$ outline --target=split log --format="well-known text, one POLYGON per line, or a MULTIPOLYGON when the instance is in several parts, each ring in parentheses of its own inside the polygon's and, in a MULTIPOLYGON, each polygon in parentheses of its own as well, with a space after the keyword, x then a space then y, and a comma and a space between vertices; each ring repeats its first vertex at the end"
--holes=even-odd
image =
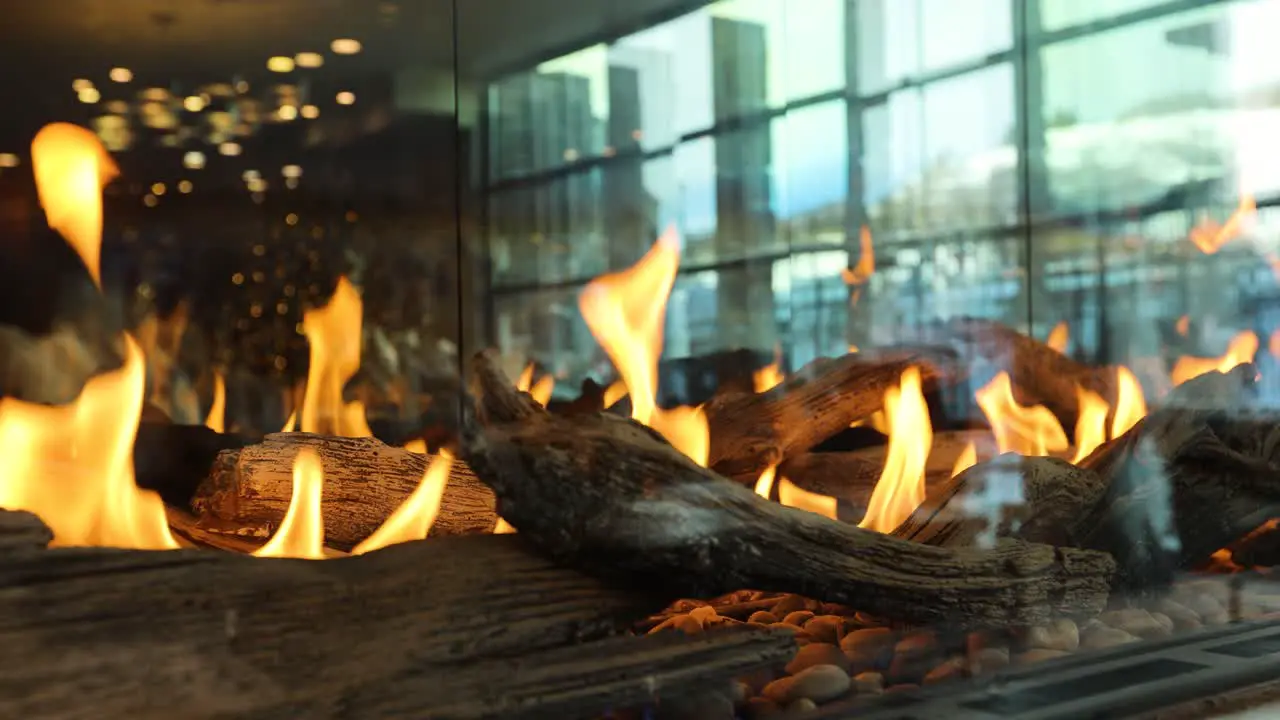
POLYGON ((745 587, 802 594, 903 621, 975 627, 1044 622, 1056 612, 1095 613, 1105 603, 1114 564, 1106 554, 1009 541, 992 550, 938 548, 911 543, 767 501, 749 489, 694 464, 654 432, 627 419, 605 414, 556 418, 511 385, 487 353, 475 359, 475 392, 489 426, 483 427, 471 416, 463 422, 463 454, 475 473, 498 494, 501 513, 528 540, 554 559, 619 583, 660 588, 679 597, 709 597, 745 587), (496 414, 493 408, 510 408, 510 415, 496 414))
POLYGON ((139 487, 156 491, 167 504, 176 507, 188 507, 198 488, 205 480, 219 453, 225 450, 239 449, 261 440, 261 436, 251 436, 232 433, 220 433, 203 426, 172 424, 167 421, 150 421, 144 418, 138 428, 134 444, 133 455, 136 482, 139 487))
MULTIPOLYGON (((362 556, 325 561, 257 558, 199 550, 142 551, 95 548, 37 548, 32 540, 49 532, 29 513, 0 512, 0 676, 0 715, 7 717, 361 718, 416 717, 530 717, 518 709, 532 689, 558 687, 565 696, 547 692, 546 703, 585 701, 590 689, 577 675, 584 667, 569 667, 568 652, 533 654, 609 634, 670 601, 611 590, 582 574, 546 562, 515 536, 470 536, 405 543, 362 556), (479 670, 488 673, 488 693, 479 689, 479 670), (469 706, 454 683, 474 694, 469 706)), ((600 698, 632 679, 629 691, 644 685, 634 674, 648 660, 647 671, 679 679, 697 674, 695 665, 674 670, 666 662, 705 661, 713 672, 732 672, 773 658, 780 640, 733 638, 730 658, 716 654, 714 639, 680 649, 649 642, 633 660, 593 658, 597 668, 614 667, 622 675, 600 698)))
MULTIPOLYGON (((320 455, 325 472, 322 510, 327 546, 348 551, 378 528, 418 485, 431 457, 386 445, 373 438, 346 438, 300 433, 274 433, 266 436, 261 443, 219 453, 206 481, 197 490, 191 504, 206 529, 230 531, 266 539, 284 517, 292 497, 292 467, 299 450, 311 447, 320 455)), ((459 462, 451 470, 441 507, 431 531, 432 536, 491 532, 497 522, 493 493, 459 462)))
POLYGON ((1266 521, 1280 516, 1280 417, 1258 414, 1254 409, 1254 370, 1242 365, 1228 373, 1209 373, 1176 388, 1161 406, 1119 438, 1106 443, 1076 467, 1058 459, 1005 456, 977 466, 930 492, 922 506, 894 534, 911 540, 950 547, 975 545, 981 538, 1004 537, 1105 551, 1116 557, 1119 567, 1116 583, 1130 590, 1169 583, 1177 570, 1203 565, 1213 552, 1236 541, 1266 521))
MULTIPOLYGON (((941 367, 921 355, 895 355, 872 361, 856 352, 836 359, 819 359, 764 393, 738 393, 718 395, 706 405, 711 441, 708 466, 721 475, 743 482, 754 482, 765 469, 806 451, 859 420, 883 408, 885 391, 899 384, 903 371, 912 366, 920 367, 924 387, 928 390, 955 371, 955 366, 941 367)), ((484 404, 498 401, 483 399, 484 404)))

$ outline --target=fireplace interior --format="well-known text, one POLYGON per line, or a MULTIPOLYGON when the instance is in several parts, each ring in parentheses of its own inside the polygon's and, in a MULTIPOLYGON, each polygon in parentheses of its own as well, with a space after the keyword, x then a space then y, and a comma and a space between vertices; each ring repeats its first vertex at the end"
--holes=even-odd
POLYGON ((766 718, 1192 718, 1274 714, 1280 638, 1280 276, 1276 125, 1280 80, 1270 53, 1280 0, 628 0, 205 0, 10 2, 0 32, 0 226, 0 700, 4 717, 761 719, 766 718))

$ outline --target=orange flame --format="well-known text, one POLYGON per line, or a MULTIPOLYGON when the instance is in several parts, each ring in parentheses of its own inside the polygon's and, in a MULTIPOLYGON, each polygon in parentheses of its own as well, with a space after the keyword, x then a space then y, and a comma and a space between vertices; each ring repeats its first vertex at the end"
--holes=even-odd
POLYGON ((1011 380, 1007 372, 1001 371, 987 385, 975 392, 977 402, 993 428, 998 449, 1001 453, 1014 452, 1028 456, 1042 456, 1069 448, 1067 436, 1053 413, 1042 405, 1024 407, 1018 404, 1013 397, 1011 380))
POLYGON ((493 534, 511 534, 516 532, 516 528, 512 526, 503 518, 499 517, 493 530, 493 534))
POLYGON ((117 167, 95 134, 88 129, 65 123, 54 123, 41 128, 32 142, 31 153, 38 194, 50 227, 60 233, 80 256, 95 283, 100 287, 100 261, 103 214, 101 190, 118 175, 117 167))
POLYGON ((1189 316, 1185 314, 1175 322, 1175 330, 1180 336, 1187 337, 1189 333, 1189 316))
POLYGON ((544 375, 535 383, 533 382, 534 366, 531 362, 525 367, 517 381, 517 390, 529 393, 534 400, 544 407, 550 401, 555 385, 554 377, 550 375, 544 375))
POLYGON ((1117 399, 1111 429, 1111 438, 1116 438, 1121 436, 1146 416, 1148 411, 1146 406, 1142 388, 1133 372, 1121 365, 1117 370, 1117 399))
POLYGON ((759 477, 754 487, 754 491, 763 498, 768 499, 771 493, 777 468, 776 463, 766 468, 759 477))
POLYGON ((291 412, 284 425, 281 432, 294 432, 297 425, 297 409, 291 412))
POLYGON ((224 432, 225 426, 225 381, 221 372, 215 370, 214 377, 214 391, 213 400, 205 422, 206 427, 220 433, 224 432))
POLYGON ((1260 344, 1259 339, 1256 334, 1250 331, 1242 331, 1231 340, 1225 353, 1217 358, 1200 358, 1185 356, 1178 359, 1171 373, 1171 378, 1174 385, 1179 385, 1193 378, 1214 370, 1226 372, 1239 365, 1253 361, 1260 344))
POLYGON ((425 440, 418 438, 410 440, 403 445, 404 449, 417 454, 428 454, 428 448, 425 440))
POLYGON ((605 408, 610 407, 628 395, 628 391, 625 382, 619 379, 615 381, 607 387, 604 393, 603 403, 605 408))
POLYGON ((969 468, 975 465, 977 461, 977 455, 975 442, 970 441, 957 458, 951 473, 951 477, 955 477, 969 468))
POLYGON ((831 519, 837 519, 837 499, 833 497, 810 492, 795 485, 785 477, 779 477, 778 483, 779 500, 781 504, 821 515, 831 519))
POLYGON ((709 430, 704 412, 699 408, 659 409, 656 404, 657 372, 663 344, 663 328, 666 305, 678 269, 680 246, 676 231, 672 227, 664 233, 645 256, 631 268, 596 278, 584 288, 579 301, 581 313, 589 329, 615 365, 631 396, 632 419, 649 426, 661 434, 675 447, 700 464, 705 465, 709 449, 709 430))
POLYGON ((1269 337, 1268 348, 1271 355, 1275 357, 1280 357, 1280 329, 1273 331, 1269 337))
POLYGON ((425 538, 436 518, 454 459, 452 453, 442 449, 428 465, 418 486, 384 522, 377 530, 352 550, 352 555, 359 555, 391 545, 425 538))
MULTIPOLYGON (((874 246, 870 229, 864 224, 859 232, 860 250, 858 260, 853 268, 845 268, 841 271, 843 282, 852 289, 850 296, 850 306, 856 305, 861 297, 862 288, 875 272, 874 246)), ((850 352, 857 351, 850 345, 850 352)))
POLYGON ((780 368, 781 364, 781 352, 779 348, 775 348, 775 358, 773 363, 753 372, 753 385, 755 393, 760 393, 765 392, 780 384, 785 377, 780 368))
POLYGON ((292 557, 308 559, 324 559, 323 534, 323 520, 321 512, 321 500, 324 476, 320 457, 312 448, 304 448, 297 454, 293 469, 293 487, 290 505, 280 525, 270 540, 252 554, 258 557, 292 557))
POLYGON ((1204 254, 1213 254, 1242 231, 1246 221, 1254 217, 1257 209, 1254 197, 1250 194, 1243 194, 1236 209, 1224 224, 1219 224, 1208 218, 1203 218, 1190 232, 1189 239, 1204 254))
POLYGON ((310 344, 310 364, 300 419, 303 432, 355 437, 367 437, 372 435, 368 427, 363 404, 357 401, 350 403, 343 402, 343 389, 346 382, 360 369, 362 318, 362 301, 357 291, 346 277, 340 277, 329 304, 304 312, 303 330, 310 344))
POLYGON ((1100 395, 1077 386, 1078 412, 1075 434, 1076 453, 1070 462, 1078 463, 1089 455, 1106 440, 1106 419, 1110 409, 1109 405, 1100 395))
POLYGON ((926 402, 923 395, 920 370, 911 366, 902 375, 899 387, 891 388, 885 394, 885 414, 888 425, 888 444, 884 469, 871 495, 866 513, 858 526, 884 533, 891 532, 918 507, 925 497, 925 476, 926 462, 934 438, 926 402))
POLYGON ((1047 339, 1046 344, 1054 350, 1060 353, 1065 353, 1069 343, 1069 325, 1064 321, 1058 323, 1051 331, 1047 339))

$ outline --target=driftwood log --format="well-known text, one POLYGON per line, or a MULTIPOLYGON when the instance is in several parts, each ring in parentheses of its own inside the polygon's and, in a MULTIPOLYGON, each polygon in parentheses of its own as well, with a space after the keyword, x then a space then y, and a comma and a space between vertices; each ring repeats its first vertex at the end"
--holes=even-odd
POLYGON ((872 360, 856 353, 833 359, 820 359, 810 364, 765 393, 728 393, 715 396, 706 406, 711 442, 708 466, 723 476, 743 482, 754 482, 765 469, 804 452, 846 428, 854 421, 868 417, 884 407, 885 391, 898 385, 904 371, 911 366, 919 366, 926 391, 956 370, 954 365, 942 366, 924 355, 895 354, 872 360))
POLYGON ((471 536, 404 543, 362 556, 326 561, 264 559, 199 550, 141 551, 94 548, 44 548, 52 534, 30 513, 0 511, 0 629, 3 633, 0 712, 4 717, 271 718, 586 718, 622 704, 686 691, 709 677, 713 681, 775 663, 793 651, 793 638, 766 632, 600 639, 668 600, 610 590, 585 575, 547 563, 515 536, 471 536))
POLYGON ((1280 517, 1280 416, 1262 414, 1254 408, 1254 368, 1245 364, 1227 373, 1204 374, 1175 389, 1161 406, 1119 438, 1104 444, 1076 467, 1058 459, 1003 456, 977 466, 929 492, 924 504, 894 533, 902 538, 949 547, 979 546, 986 539, 1004 537, 1105 551, 1118 561, 1117 583, 1131 589, 1168 583, 1176 570, 1200 566, 1217 550, 1234 543, 1265 522, 1280 517))
POLYGON ((907 542, 767 501, 745 487, 698 466, 646 427, 606 413, 568 417, 554 417, 512 386, 489 353, 475 359, 476 416, 463 422, 463 455, 477 475, 498 494, 500 512, 526 539, 554 559, 619 583, 660 588, 677 597, 708 597, 745 587, 798 593, 908 622, 985 626, 1044 622, 1055 613, 1095 613, 1105 602, 1114 562, 1102 553, 1009 541, 992 550, 938 548, 907 542))
MULTIPOLYGON (((300 433, 269 434, 260 443, 219 453, 204 483, 198 488, 191 503, 205 529, 229 531, 266 539, 284 517, 292 497, 292 466, 299 451, 306 446, 318 451, 326 474, 321 503, 327 546, 348 551, 378 528, 418 485, 431 457, 386 445, 373 438, 346 438, 300 433)), ((460 463, 453 464, 439 513, 431 531, 432 536, 491 532, 497 522, 493 493, 460 463)))

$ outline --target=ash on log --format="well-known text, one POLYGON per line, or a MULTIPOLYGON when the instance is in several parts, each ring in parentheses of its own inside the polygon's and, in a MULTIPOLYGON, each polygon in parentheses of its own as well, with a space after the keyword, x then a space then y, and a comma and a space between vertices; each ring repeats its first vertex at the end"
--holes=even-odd
POLYGON ((1255 370, 1246 364, 1224 374, 1215 372, 1200 376, 1175 389, 1163 404, 1122 436, 1103 445, 1077 467, 1057 459, 1008 455, 977 465, 929 493, 925 501, 894 534, 917 541, 949 547, 974 545, 984 537, 1006 537, 1109 552, 1120 564, 1116 582, 1129 589, 1166 584, 1177 570, 1203 565, 1213 552, 1242 538, 1267 520, 1280 517, 1280 418, 1252 412, 1255 370))
POLYGON ((745 487, 698 466, 645 426, 605 413, 571 417, 554 417, 512 386, 489 353, 481 353, 473 364, 477 410, 486 427, 469 417, 463 424, 463 456, 476 474, 498 494, 501 513, 529 542, 559 561, 620 583, 660 588, 680 597, 708 597, 744 587, 798 593, 903 621, 975 627, 1044 622, 1056 613, 1093 613, 1105 604, 1114 563, 1103 553, 1008 541, 991 550, 941 548, 908 542, 767 501, 745 487))
POLYGON ((527 549, 519 537, 487 535, 403 543, 363 556, 326 561, 267 559, 196 550, 142 551, 95 548, 44 548, 52 534, 33 514, 0 510, 0 669, 0 714, 5 717, 366 718, 568 718, 597 716, 619 703, 640 702, 774 664, 795 651, 790 633, 713 633, 696 639, 682 636, 599 639, 670 600, 611 590, 582 574, 553 565, 527 549))
POLYGON ((743 482, 754 482, 765 469, 804 452, 846 428, 853 422, 866 417, 883 408, 885 391, 899 384, 903 371, 912 366, 919 366, 926 392, 943 379, 951 379, 957 368, 929 361, 929 356, 904 354, 888 355, 877 360, 869 360, 855 352, 836 359, 818 359, 765 393, 728 393, 714 397, 705 407, 710 427, 711 444, 708 465, 719 474, 743 482))
MULTIPOLYGON (((207 529, 223 529, 266 539, 283 518, 293 495, 292 466, 299 451, 307 446, 320 454, 326 477, 321 501, 326 545, 347 551, 374 532, 418 485, 431 457, 386 445, 373 438, 347 438, 301 433, 268 434, 260 443, 221 452, 190 503, 207 529)), ((453 464, 440 510, 431 532, 432 536, 491 532, 497 521, 493 493, 460 463, 453 464)))

